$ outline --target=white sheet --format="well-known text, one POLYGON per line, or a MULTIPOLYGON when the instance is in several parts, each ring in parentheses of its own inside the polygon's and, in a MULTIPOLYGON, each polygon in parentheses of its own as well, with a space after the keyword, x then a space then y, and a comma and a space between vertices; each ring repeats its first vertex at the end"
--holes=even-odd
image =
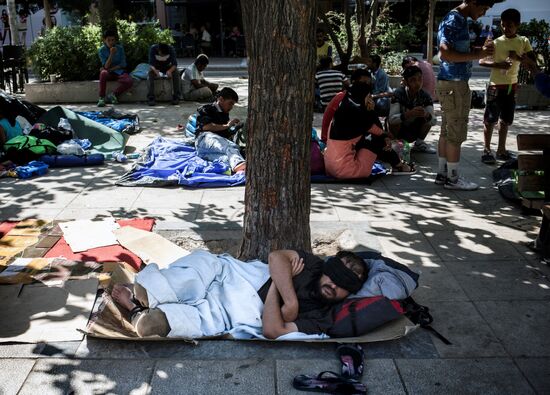
POLYGON ((79 220, 62 223, 60 223, 60 227, 63 232, 64 237, 73 252, 82 252, 94 248, 118 244, 118 242, 112 231, 120 227, 113 218, 107 218, 99 221, 85 220, 79 220))

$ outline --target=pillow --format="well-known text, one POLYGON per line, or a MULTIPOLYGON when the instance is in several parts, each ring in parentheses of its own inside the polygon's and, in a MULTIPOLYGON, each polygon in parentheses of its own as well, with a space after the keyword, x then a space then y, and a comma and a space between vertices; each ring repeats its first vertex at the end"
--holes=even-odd
POLYGON ((326 333, 332 337, 354 337, 361 336, 386 323, 399 318, 405 313, 399 301, 390 300, 382 296, 375 296, 363 298, 348 299, 336 306, 333 310, 333 325, 326 333))

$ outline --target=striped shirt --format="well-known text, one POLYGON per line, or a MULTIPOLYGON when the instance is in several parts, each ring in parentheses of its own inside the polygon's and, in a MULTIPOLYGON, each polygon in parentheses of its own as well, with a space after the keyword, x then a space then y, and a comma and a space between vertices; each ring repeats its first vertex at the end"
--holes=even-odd
POLYGON ((325 106, 331 101, 333 97, 344 89, 344 85, 343 84, 346 79, 345 75, 339 71, 330 69, 328 70, 323 70, 316 73, 315 78, 316 84, 318 85, 320 93, 321 103, 325 106))

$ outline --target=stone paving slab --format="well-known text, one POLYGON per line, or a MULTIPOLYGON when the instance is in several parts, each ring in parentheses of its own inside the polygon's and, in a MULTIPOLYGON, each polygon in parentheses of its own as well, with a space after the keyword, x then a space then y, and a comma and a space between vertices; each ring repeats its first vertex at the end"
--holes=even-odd
POLYGON ((154 370, 155 361, 97 360, 40 359, 36 364, 19 392, 22 395, 35 395, 46 390, 48 394, 62 394, 73 393, 78 394, 111 393, 143 395, 148 394, 150 381, 154 370))
POLYGON ((234 361, 190 361, 186 360, 176 361, 162 361, 158 362, 151 382, 152 394, 190 394, 199 393, 212 395, 271 394, 275 394, 275 366, 273 362, 260 359, 250 359, 252 360, 234 361))
POLYGON ((495 301, 475 302, 476 307, 487 321, 496 335, 510 355, 514 357, 550 357, 550 338, 548 335, 548 328, 550 328, 550 304, 546 301, 530 300, 532 301, 495 301))
POLYGON ((0 394, 7 395, 15 395, 31 371, 35 363, 35 360, 27 359, 0 359, 0 394))
POLYGON ((535 392, 511 360, 501 359, 456 359, 434 360, 406 360, 400 359, 395 362, 405 385, 408 394, 493 394, 497 395, 510 394, 531 394, 535 392))
POLYGON ((550 393, 550 358, 520 358, 513 360, 525 376, 538 394, 546 394, 550 393))

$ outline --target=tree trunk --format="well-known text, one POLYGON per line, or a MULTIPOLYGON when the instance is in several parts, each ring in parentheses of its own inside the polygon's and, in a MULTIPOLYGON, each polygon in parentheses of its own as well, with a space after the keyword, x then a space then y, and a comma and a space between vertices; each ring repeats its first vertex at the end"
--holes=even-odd
POLYGON ((15 0, 7 0, 7 9, 10 27, 11 37, 11 45, 19 45, 20 43, 18 27, 19 26, 17 14, 15 0))
POLYGON ((51 12, 51 8, 49 0, 45 0, 43 1, 44 9, 44 19, 45 29, 46 31, 52 28, 52 23, 50 14, 51 12))
POLYGON ((433 42, 434 24, 434 20, 436 1, 438 0, 429 0, 429 4, 428 25, 427 50, 427 60, 429 63, 433 63, 433 42))
POLYGON ((316 60, 315 37, 316 0, 242 0, 243 21, 247 35, 247 50, 249 57, 249 90, 246 186, 243 237, 239 252, 240 259, 258 258, 266 262, 269 252, 278 249, 298 249, 311 250, 311 240, 309 223, 310 207, 310 147, 313 106, 314 69, 316 60))
MULTIPOLYGON (((377 33, 377 24, 379 12, 379 5, 377 0, 371 5, 371 9, 369 11, 369 17, 370 33, 366 45, 367 49, 367 53, 372 52, 373 43, 377 33)), ((386 5, 384 3, 384 8, 386 5)))
POLYGON ((98 6, 99 10, 100 24, 103 33, 107 30, 116 30, 116 23, 115 19, 114 10, 113 0, 99 0, 98 6))
MULTIPOLYGON (((360 54, 362 58, 367 58, 369 54, 367 44, 366 29, 367 17, 367 13, 365 9, 365 5, 363 1, 356 1, 357 8, 356 6, 357 21, 359 26, 358 47, 359 45, 360 54)), ((372 9, 372 7, 376 7, 376 2, 369 7, 372 9)))

